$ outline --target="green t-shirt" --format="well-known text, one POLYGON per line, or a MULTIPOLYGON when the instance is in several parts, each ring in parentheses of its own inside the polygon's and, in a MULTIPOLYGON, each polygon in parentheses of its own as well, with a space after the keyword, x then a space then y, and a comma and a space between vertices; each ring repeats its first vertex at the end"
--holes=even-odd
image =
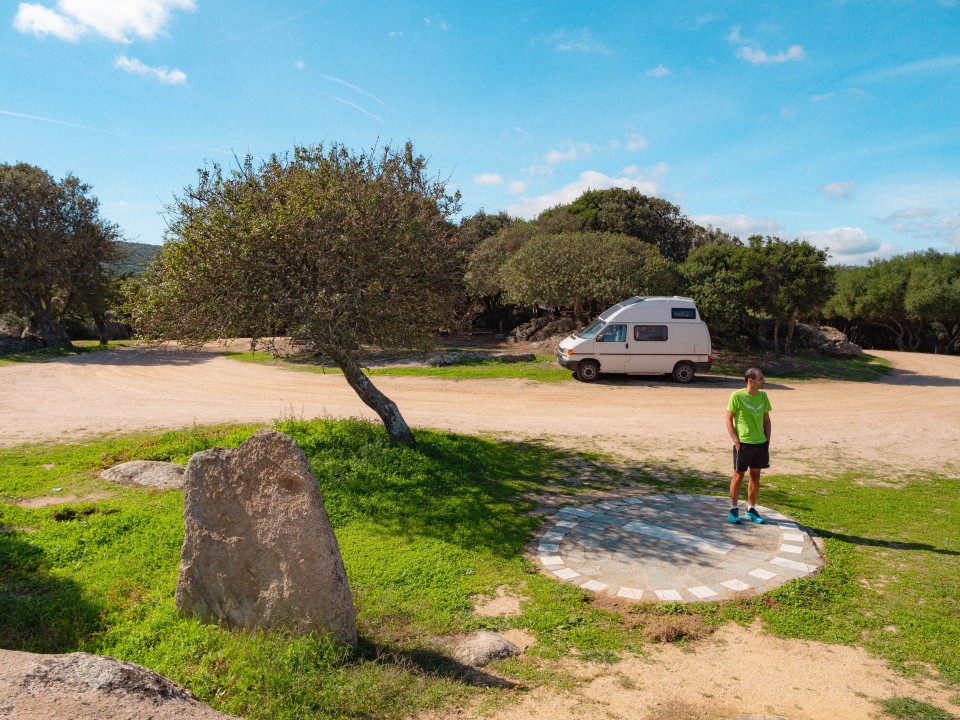
POLYGON ((767 394, 760 389, 755 395, 750 395, 745 388, 732 393, 728 402, 727 410, 733 413, 738 437, 742 443, 759 444, 768 441, 763 429, 763 416, 772 410, 767 394))

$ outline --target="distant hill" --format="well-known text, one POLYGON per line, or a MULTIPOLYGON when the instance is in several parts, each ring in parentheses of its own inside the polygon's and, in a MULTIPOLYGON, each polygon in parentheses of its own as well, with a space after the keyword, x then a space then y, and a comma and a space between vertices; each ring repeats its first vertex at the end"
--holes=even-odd
POLYGON ((125 276, 140 275, 160 249, 159 245, 134 242, 118 241, 117 244, 120 249, 119 256, 116 262, 111 263, 107 266, 110 270, 118 275, 125 276))

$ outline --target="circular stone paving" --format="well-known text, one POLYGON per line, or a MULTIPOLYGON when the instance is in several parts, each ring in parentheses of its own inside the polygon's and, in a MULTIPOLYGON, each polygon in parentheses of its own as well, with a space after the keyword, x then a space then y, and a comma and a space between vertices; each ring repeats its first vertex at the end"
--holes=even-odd
POLYGON ((605 500, 587 505, 563 507, 549 519, 537 546, 537 558, 545 569, 557 577, 588 590, 634 600, 686 602, 720 600, 759 594, 793 579, 815 573, 824 563, 810 533, 786 516, 761 506, 757 508, 767 523, 755 524, 745 517, 745 507, 741 504, 741 524, 727 522, 728 498, 682 494, 656 494, 605 500))

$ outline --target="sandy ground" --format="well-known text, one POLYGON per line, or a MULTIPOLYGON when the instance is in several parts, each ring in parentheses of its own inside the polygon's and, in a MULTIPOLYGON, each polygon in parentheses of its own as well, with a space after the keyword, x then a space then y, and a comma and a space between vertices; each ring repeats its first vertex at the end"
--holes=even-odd
MULTIPOLYGON (((771 638, 757 629, 729 628, 697 644, 693 654, 668 646, 646 659, 628 659, 614 667, 571 663, 570 671, 584 679, 577 690, 567 693, 540 689, 493 715, 502 720, 576 715, 591 718, 667 718, 777 716, 792 718, 865 718, 877 715, 873 699, 905 694, 956 711, 947 692, 929 681, 922 685, 901 678, 861 650, 771 638)), ((0 366, 0 446, 40 440, 65 440, 103 433, 230 421, 267 423, 281 416, 373 416, 338 375, 317 375, 237 362, 214 353, 124 348, 45 363, 0 366)), ((742 381, 709 375, 686 387, 652 378, 619 378, 591 385, 576 383, 544 384, 519 380, 449 381, 430 378, 375 378, 376 384, 397 403, 410 425, 541 441, 574 448, 603 450, 626 462, 658 463, 708 474, 726 475, 728 442, 723 423, 726 398, 742 381)), ((931 471, 956 476, 960 473, 960 357, 878 352, 896 368, 882 381, 871 383, 823 381, 767 383, 773 409, 772 471, 830 475, 843 468, 895 479, 931 471)))

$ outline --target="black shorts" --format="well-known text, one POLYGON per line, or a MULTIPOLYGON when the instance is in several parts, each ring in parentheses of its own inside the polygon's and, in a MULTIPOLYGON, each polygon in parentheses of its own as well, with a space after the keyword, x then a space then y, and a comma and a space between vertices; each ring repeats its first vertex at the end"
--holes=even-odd
POLYGON ((735 472, 746 472, 749 468, 760 469, 769 467, 769 442, 765 442, 760 444, 752 444, 742 443, 739 452, 733 446, 733 464, 735 472))

